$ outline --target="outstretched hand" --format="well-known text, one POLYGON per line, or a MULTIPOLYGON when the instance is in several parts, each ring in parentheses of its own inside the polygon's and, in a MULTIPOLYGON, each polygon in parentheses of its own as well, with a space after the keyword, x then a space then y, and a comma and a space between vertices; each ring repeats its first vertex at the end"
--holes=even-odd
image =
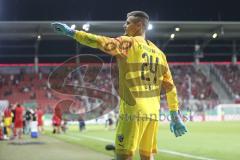
POLYGON ((59 22, 53 22, 55 23, 51 23, 51 24, 53 28, 56 32, 61 34, 64 35, 71 37, 73 37, 75 33, 75 30, 71 28, 67 25, 63 23, 59 22))

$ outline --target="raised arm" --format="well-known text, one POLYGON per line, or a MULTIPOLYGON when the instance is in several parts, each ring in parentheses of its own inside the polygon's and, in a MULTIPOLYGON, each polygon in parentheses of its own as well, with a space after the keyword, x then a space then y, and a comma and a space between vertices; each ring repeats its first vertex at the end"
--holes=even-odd
POLYGON ((110 55, 114 56, 118 55, 123 56, 127 55, 128 51, 131 47, 133 42, 131 38, 126 36, 122 36, 117 38, 112 38, 104 36, 97 35, 89 33, 82 31, 75 30, 70 28, 70 27, 65 24, 58 22, 53 22, 52 25, 55 31, 63 35, 65 35, 75 39, 77 41, 82 44, 93 48, 97 48, 110 55))

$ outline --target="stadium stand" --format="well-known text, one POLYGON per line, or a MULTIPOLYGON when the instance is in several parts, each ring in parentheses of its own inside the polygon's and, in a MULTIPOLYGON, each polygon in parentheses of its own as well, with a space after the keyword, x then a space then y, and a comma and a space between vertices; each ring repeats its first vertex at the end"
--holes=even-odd
MULTIPOLYGON (((75 99, 70 95, 64 95, 56 92, 51 89, 48 84, 48 76, 51 71, 51 67, 40 68, 40 72, 38 74, 34 74, 33 71, 25 70, 27 71, 22 71, 18 68, 6 68, 2 67, 1 69, 0 84, 1 92, 0 99, 8 99, 12 103, 17 103, 36 102, 38 106, 39 106, 45 110, 45 112, 52 112, 54 107, 58 101, 68 98, 71 99, 75 99), (8 73, 16 73, 14 74, 6 74, 8 73)), ((179 99, 189 100, 193 99, 198 100, 217 100, 219 95, 215 92, 212 87, 212 82, 202 73, 200 69, 196 69, 193 65, 175 65, 170 66, 177 89, 179 95, 179 99)), ((112 92, 112 81, 114 86, 118 85, 116 74, 116 65, 111 66, 107 64, 105 68, 104 66, 98 75, 96 68, 100 67, 100 64, 97 64, 88 66, 88 72, 89 73, 85 74, 86 70, 81 71, 84 76, 84 86, 98 89, 99 90, 112 92), (96 80, 92 79, 93 75, 97 75, 96 80), (112 72, 109 70, 112 69, 112 72)), ((71 85, 77 88, 80 82, 76 71, 69 73, 65 80, 65 84, 71 85)), ((90 102, 94 103, 96 100, 90 98, 90 102)), ((59 83, 59 80, 55 79, 55 83, 59 83)))
POLYGON ((240 93, 240 83, 239 79, 240 75, 240 69, 238 65, 215 65, 215 67, 219 70, 221 74, 224 78, 227 83, 230 87, 235 95, 235 98, 238 99, 239 99, 240 93))

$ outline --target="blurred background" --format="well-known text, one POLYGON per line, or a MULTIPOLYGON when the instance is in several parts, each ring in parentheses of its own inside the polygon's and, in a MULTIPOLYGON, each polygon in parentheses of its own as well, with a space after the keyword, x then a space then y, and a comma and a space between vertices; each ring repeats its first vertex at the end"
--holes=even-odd
MULTIPOLYGON (((159 153, 156 159, 203 159, 207 160, 218 159, 224 159, 228 160, 237 159, 240 155, 237 150, 240 140, 239 134, 240 128, 240 47, 240 13, 236 12, 238 5, 231 1, 205 1, 197 2, 188 0, 182 1, 167 0, 153 1, 136 0, 128 1, 82 1, 70 0, 66 1, 56 0, 47 1, 15 0, 8 1, 0 0, 0 111, 3 122, 6 108, 20 103, 24 108, 38 115, 37 108, 43 112, 45 131, 39 141, 43 141, 47 145, 56 139, 62 141, 58 143, 69 143, 81 148, 83 154, 90 155, 86 157, 67 157, 71 159, 89 159, 93 152, 99 157, 98 153, 109 156, 102 159, 109 159, 114 154, 104 151, 104 145, 114 141, 114 128, 117 121, 118 109, 117 89, 118 83, 116 60, 100 51, 80 45, 70 38, 55 34, 50 24, 55 21, 61 21, 76 29, 111 37, 121 36, 127 13, 134 10, 142 10, 147 12, 151 18, 147 33, 147 38, 157 45, 166 55, 178 93, 181 111, 186 118, 189 131, 188 135, 177 140, 169 133, 167 120, 168 108, 164 93, 162 95, 160 115, 165 115, 161 117, 162 125, 159 132, 159 153), (59 135, 52 135, 53 114, 61 116, 61 127, 65 125, 68 132, 59 129, 59 135), (100 114, 95 114, 85 119, 81 114, 96 108, 102 104, 106 105, 102 109, 100 114), (90 92, 91 96, 87 96, 87 91, 78 86, 92 87, 96 91, 90 92), (71 92, 65 91, 63 86, 71 86, 71 92), (63 85, 60 90, 56 89, 55 84, 63 85), (89 127, 80 128, 83 123, 89 127), (54 77, 50 75, 59 71, 54 77), (89 147, 90 151, 83 150, 89 147), (79 130, 84 132, 79 135, 79 130), (171 139, 172 145, 168 144, 171 139)), ((0 154, 0 159, 4 159, 10 152, 5 143, 0 141, 0 147, 4 148, 0 154)), ((2 139, 10 139, 14 133, 4 133, 4 124, 2 124, 2 139)), ((56 158, 56 153, 52 158, 61 159, 61 155, 56 158)), ((57 154, 60 149, 56 149, 57 154)))

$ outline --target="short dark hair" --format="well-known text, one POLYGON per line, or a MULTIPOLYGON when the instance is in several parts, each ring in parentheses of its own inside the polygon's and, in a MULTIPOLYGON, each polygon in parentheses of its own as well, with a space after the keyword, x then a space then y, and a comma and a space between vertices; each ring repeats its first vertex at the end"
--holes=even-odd
POLYGON ((131 11, 133 12, 129 12, 127 15, 127 17, 132 16, 134 16, 138 21, 142 21, 144 26, 145 31, 146 30, 148 26, 149 21, 149 17, 147 13, 143 11, 131 11))

